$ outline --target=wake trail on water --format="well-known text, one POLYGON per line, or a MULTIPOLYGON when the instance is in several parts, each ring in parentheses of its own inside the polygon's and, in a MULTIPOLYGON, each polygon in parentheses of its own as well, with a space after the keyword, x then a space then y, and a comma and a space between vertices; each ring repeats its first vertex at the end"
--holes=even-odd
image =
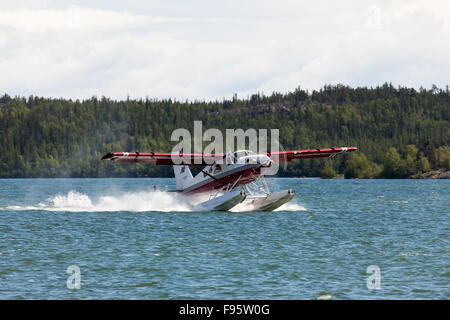
MULTIPOLYGON (((129 192, 111 195, 102 195, 94 199, 83 193, 76 191, 71 191, 66 194, 58 194, 50 197, 44 202, 28 206, 8 206, 3 208, 3 210, 25 211, 30 210, 36 210, 70 212, 116 212, 120 211, 137 212, 188 212, 195 211, 194 208, 198 202, 208 200, 208 197, 189 198, 180 194, 156 190, 149 191, 129 192)), ((303 211, 307 210, 303 206, 293 203, 287 203, 274 211, 303 211)), ((251 205, 242 202, 231 210, 233 212, 243 212, 252 210, 251 205)))
POLYGON ((185 211, 192 211, 192 205, 185 200, 182 196, 176 194, 160 191, 150 191, 130 192, 114 195, 107 195, 99 196, 98 199, 91 199, 88 195, 75 191, 71 191, 64 195, 58 194, 47 199, 44 203, 40 203, 34 206, 10 206, 6 209, 13 210, 35 210, 58 211, 81 212, 114 212, 121 211, 140 212, 157 211, 162 212, 185 211))

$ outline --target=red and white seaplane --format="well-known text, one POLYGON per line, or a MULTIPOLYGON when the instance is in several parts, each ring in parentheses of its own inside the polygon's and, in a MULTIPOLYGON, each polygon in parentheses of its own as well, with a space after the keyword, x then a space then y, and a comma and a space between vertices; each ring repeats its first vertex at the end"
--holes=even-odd
POLYGON ((177 188, 171 192, 180 192, 187 195, 209 194, 209 199, 195 206, 197 210, 211 210, 226 211, 243 202, 250 205, 251 211, 272 211, 294 198, 294 192, 290 189, 271 193, 264 178, 264 176, 275 161, 280 162, 289 162, 296 159, 327 157, 333 157, 339 154, 355 151, 357 147, 337 147, 335 148, 257 153, 247 150, 243 150, 221 154, 212 154, 176 153, 160 153, 152 152, 148 153, 132 152, 112 152, 103 156, 101 160, 107 160, 115 162, 134 163, 149 163, 159 165, 173 165, 177 188), (194 177, 189 167, 194 167, 200 171, 194 177))

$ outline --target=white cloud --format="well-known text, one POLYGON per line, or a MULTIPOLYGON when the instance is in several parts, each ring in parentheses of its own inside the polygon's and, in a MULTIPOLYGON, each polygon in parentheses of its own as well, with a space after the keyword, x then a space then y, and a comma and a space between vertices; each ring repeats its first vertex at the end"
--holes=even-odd
POLYGON ((171 97, 195 99, 209 99, 229 97, 235 92, 242 96, 260 91, 270 94, 273 90, 285 92, 297 87, 317 89, 326 84, 344 83, 354 86, 362 85, 375 86, 387 81, 399 85, 430 87, 432 83, 442 87, 447 84, 450 71, 450 6, 444 1, 430 1, 425 4, 419 1, 349 1, 345 3, 319 0, 311 3, 295 1, 229 1, 225 2, 195 1, 188 6, 185 2, 135 1, 127 4, 127 12, 109 2, 100 2, 94 7, 88 2, 54 4, 48 1, 26 3, 18 6, 13 3, 0 3, 0 90, 12 95, 37 95, 79 98, 104 95, 116 98, 133 97, 171 97))

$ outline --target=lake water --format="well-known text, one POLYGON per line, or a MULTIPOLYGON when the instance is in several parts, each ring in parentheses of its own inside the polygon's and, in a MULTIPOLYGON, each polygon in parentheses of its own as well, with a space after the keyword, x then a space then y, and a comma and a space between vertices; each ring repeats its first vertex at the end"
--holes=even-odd
POLYGON ((295 192, 294 200, 274 212, 194 212, 177 195, 153 190, 154 185, 163 190, 174 188, 174 179, 0 179, 0 299, 315 299, 327 295, 334 299, 450 299, 450 180, 334 180, 279 178, 268 180, 273 190, 292 188, 295 192), (80 277, 73 280, 69 266, 78 266, 80 277), (68 289, 67 282, 75 285, 77 279, 81 281, 80 289, 68 289))

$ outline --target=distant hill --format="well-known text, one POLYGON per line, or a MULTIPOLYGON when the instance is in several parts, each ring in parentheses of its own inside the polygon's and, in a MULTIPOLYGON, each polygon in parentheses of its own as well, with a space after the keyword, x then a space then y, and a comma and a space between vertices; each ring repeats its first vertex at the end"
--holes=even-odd
POLYGON ((337 146, 357 146, 359 150, 353 154, 331 160, 323 159, 304 160, 291 163, 279 172, 279 176, 315 176, 332 177, 339 173, 348 178, 371 178, 375 177, 394 178, 419 177, 421 173, 440 169, 444 171, 450 169, 450 127, 449 123, 450 107, 450 94, 448 89, 416 90, 386 84, 375 88, 351 88, 347 86, 324 86, 321 90, 309 92, 299 89, 286 94, 274 93, 270 96, 255 94, 246 99, 234 98, 230 100, 205 102, 195 101, 186 102, 154 99, 117 101, 103 97, 84 100, 51 99, 39 97, 0 97, 0 178, 35 177, 143 177, 172 176, 172 168, 138 164, 132 165, 111 164, 100 161, 102 155, 111 151, 147 151, 170 152, 174 144, 170 139, 172 131, 177 128, 192 129, 194 120, 203 120, 203 128, 233 129, 264 128, 280 128, 280 142, 285 149, 298 149, 337 146))

